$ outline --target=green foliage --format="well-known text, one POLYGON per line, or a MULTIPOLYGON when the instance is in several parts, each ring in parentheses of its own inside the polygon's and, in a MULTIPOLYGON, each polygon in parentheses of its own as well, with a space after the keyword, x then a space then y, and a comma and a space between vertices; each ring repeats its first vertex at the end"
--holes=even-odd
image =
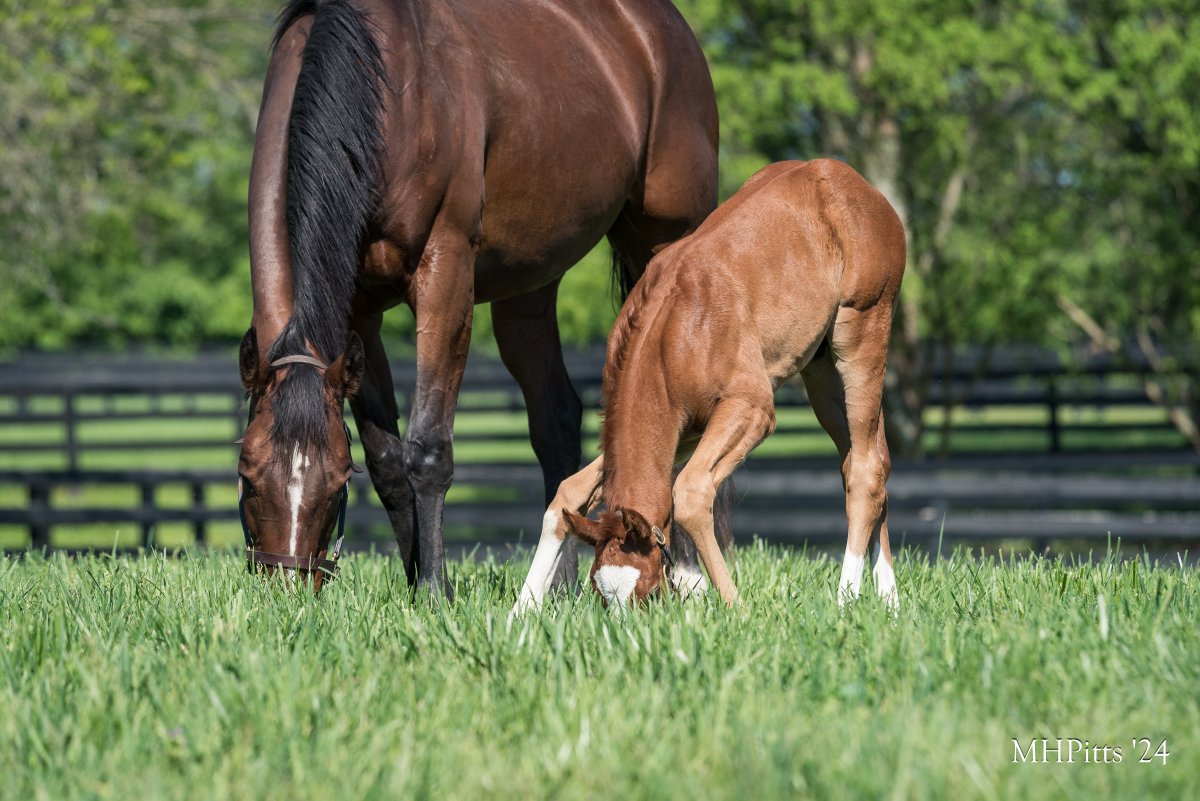
POLYGON ((708 54, 721 105, 723 189, 728 194, 754 169, 771 160, 831 155, 846 159, 886 194, 907 224, 910 257, 893 342, 894 379, 889 390, 889 419, 901 449, 914 450, 921 439, 920 411, 937 371, 928 346, 952 347, 1013 342, 1060 346, 1102 333, 1111 349, 1143 332, 1169 352, 1192 351, 1191 370, 1200 378, 1192 344, 1200 337, 1200 264, 1193 256, 1200 244, 1200 144, 1200 51, 1189 45, 1200 31, 1192 3, 1045 3, 1040 0, 974 4, 933 0, 883 2, 683 0, 681 7, 695 27, 708 54))
POLYGON ((160 342, 194 347, 210 339, 232 338, 244 329, 249 314, 245 200, 253 128, 271 15, 268 3, 249 8, 229 0, 159 4, 49 1, 10 8, 0 21, 6 46, 0 54, 0 136, 0 238, 7 246, 0 254, 0 347, 52 347, 160 342))
POLYGON ((408 598, 402 569, 393 558, 349 556, 341 577, 317 598, 248 576, 234 553, 191 554, 181 559, 27 558, 0 563, 0 618, 7 622, 0 658, 0 798, 327 798, 334 786, 338 798, 803 798, 990 799, 1193 798, 1200 790, 1195 757, 1200 716, 1195 690, 1200 594, 1194 571, 1111 560, 1076 566, 1051 560, 1002 562, 957 556, 931 566, 908 555, 898 561, 902 607, 896 620, 869 594, 841 615, 834 599, 836 563, 754 546, 738 553, 742 606, 728 611, 716 599, 652 605, 619 619, 606 613, 592 595, 507 623, 527 564, 457 563, 450 570, 459 594, 453 607, 408 598), (1072 737, 1123 748, 1121 764, 1013 764, 1013 738, 1072 737), (1131 739, 1167 740, 1168 763, 1139 764, 1131 739))
MULTIPOLYGON (((929 381, 932 367, 921 354, 920 343, 1069 342, 1080 329, 1059 310, 1071 303, 1114 340, 1128 340, 1140 331, 1170 346, 1200 337, 1200 268, 1193 256, 1200 241, 1200 49, 1200 20, 1189 3, 1130 0, 1103 4, 1032 0, 967 4, 945 0, 804 0, 680 0, 709 57, 722 116, 722 193, 727 196, 754 170, 771 160, 836 155, 853 163, 888 195, 908 223, 911 255, 898 328, 896 365, 909 382, 929 381)), ((49 1, 36 4, 8 3, 0 20, 0 136, 0 348, 159 343, 188 346, 236 339, 250 316, 244 194, 274 1, 181 0, 149 6, 124 0, 49 1)), ((566 279, 559 297, 565 340, 575 343, 602 339, 613 317, 602 251, 566 279)), ((390 339, 411 338, 411 316, 400 310, 387 321, 390 339)), ((479 309, 479 340, 490 340, 487 309, 479 309)))

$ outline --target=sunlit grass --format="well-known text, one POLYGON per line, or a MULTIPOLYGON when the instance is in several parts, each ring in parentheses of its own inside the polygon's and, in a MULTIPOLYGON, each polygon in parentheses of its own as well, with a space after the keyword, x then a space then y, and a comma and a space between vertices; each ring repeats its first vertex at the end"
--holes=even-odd
POLYGON ((338 801, 363 798, 786 798, 1005 799, 1190 798, 1198 795, 1200 598, 1195 571, 1106 558, 1091 565, 1049 560, 981 561, 959 554, 933 565, 906 555, 897 562, 903 603, 896 619, 870 594, 840 614, 834 599, 838 565, 789 551, 753 547, 741 550, 735 565, 743 603, 731 611, 711 597, 689 604, 657 603, 617 619, 590 597, 553 600, 543 612, 507 623, 527 563, 455 563, 450 570, 458 598, 451 607, 410 598, 396 560, 354 554, 320 598, 248 577, 235 553, 193 554, 182 559, 29 557, 0 562, 0 619, 7 621, 0 656, 0 798, 328 798, 335 780, 338 801), (1013 764, 1013 739, 1075 737, 1124 749, 1121 764, 1013 764), (1131 740, 1167 740, 1168 762, 1140 764, 1131 740))

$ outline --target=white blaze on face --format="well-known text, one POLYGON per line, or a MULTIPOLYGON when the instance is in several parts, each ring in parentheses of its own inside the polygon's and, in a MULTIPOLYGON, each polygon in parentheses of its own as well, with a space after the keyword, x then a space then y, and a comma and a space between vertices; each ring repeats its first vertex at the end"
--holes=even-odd
POLYGON ((636 567, 625 565, 606 565, 599 568, 594 575, 595 584, 599 592, 608 602, 611 607, 615 605, 619 608, 623 608, 628 602, 633 593, 641 573, 636 567))
POLYGON ((302 453, 298 445, 293 451, 291 463, 291 471, 287 487, 287 494, 290 512, 289 554, 295 555, 298 547, 299 525, 299 520, 304 484, 304 471, 310 466, 310 459, 302 453))

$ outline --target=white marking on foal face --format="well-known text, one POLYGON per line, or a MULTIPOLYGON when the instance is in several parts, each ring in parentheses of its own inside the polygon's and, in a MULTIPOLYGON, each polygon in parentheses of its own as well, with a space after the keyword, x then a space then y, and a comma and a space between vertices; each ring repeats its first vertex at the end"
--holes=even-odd
POLYGON ((298 525, 304 486, 304 472, 310 465, 310 460, 297 446, 293 451, 291 463, 291 471, 287 487, 287 493, 290 511, 289 554, 296 554, 299 533, 298 525))
POLYGON ((593 577, 597 589, 606 600, 610 606, 624 607, 633 593, 641 573, 636 567, 625 565, 604 565, 597 570, 593 577))

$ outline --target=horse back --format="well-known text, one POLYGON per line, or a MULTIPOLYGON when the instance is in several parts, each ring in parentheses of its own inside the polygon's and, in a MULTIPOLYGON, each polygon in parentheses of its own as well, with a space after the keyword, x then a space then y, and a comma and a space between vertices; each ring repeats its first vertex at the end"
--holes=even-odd
POLYGON ((524 283, 538 286, 562 274, 606 233, 622 209, 646 186, 646 173, 674 148, 693 154, 692 142, 708 142, 715 168, 716 111, 707 66, 692 33, 671 3, 624 0, 564 4, 520 0, 492 3, 372 0, 365 3, 380 34, 392 87, 384 114, 386 157, 380 229, 407 251, 418 252, 437 215, 454 216, 453 225, 469 230, 478 244, 477 288, 486 299, 498 273, 508 282, 516 266, 525 271, 524 283))

